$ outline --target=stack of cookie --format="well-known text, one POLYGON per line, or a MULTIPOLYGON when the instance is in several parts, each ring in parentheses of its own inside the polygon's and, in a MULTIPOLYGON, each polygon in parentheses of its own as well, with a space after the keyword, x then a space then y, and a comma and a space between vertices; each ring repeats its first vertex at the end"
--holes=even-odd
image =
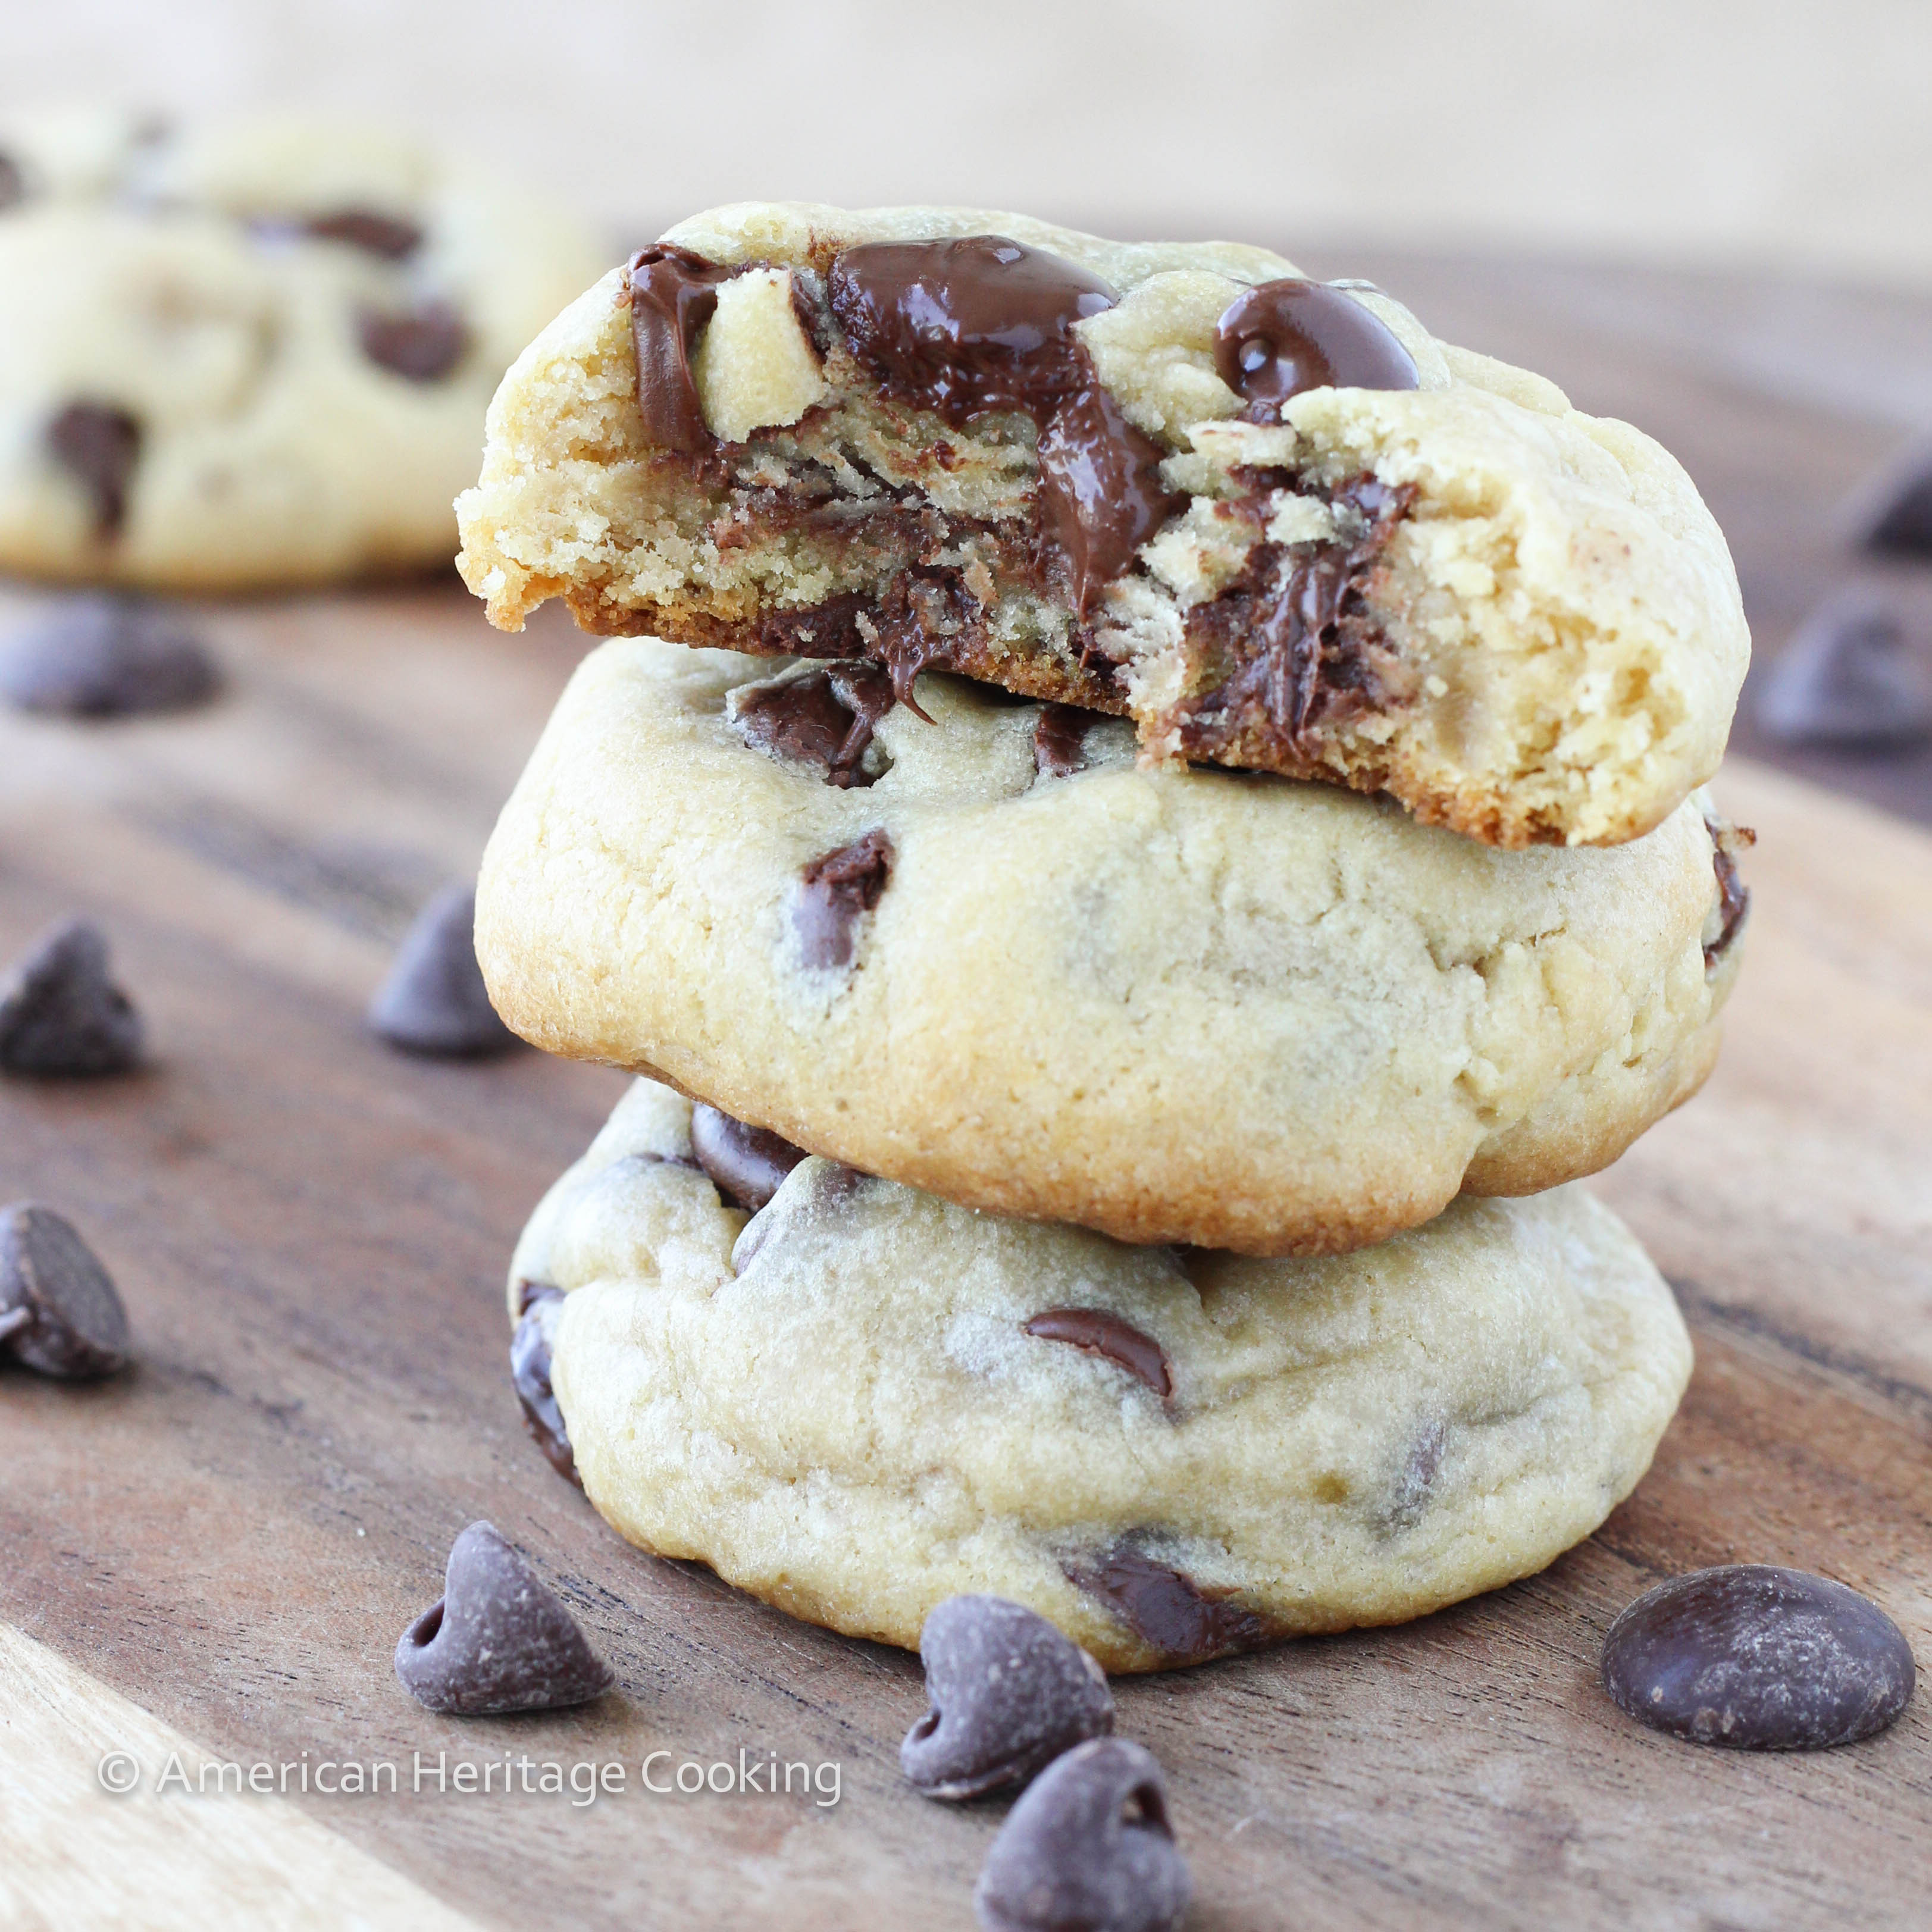
POLYGON ((478 950, 497 1008, 529 1040, 645 1074, 530 1222, 512 1267, 518 1388, 546 1446, 624 1535, 838 1630, 910 1646, 943 1599, 988 1592, 1041 1611, 1114 1670, 1176 1665, 1289 1634, 1407 1618, 1535 1570, 1592 1530, 1642 1475, 1687 1380, 1690 1347, 1668 1289, 1628 1231, 1570 1182, 1606 1164, 1708 1072, 1744 904, 1725 831, 1697 790, 1720 757, 1749 646, 1724 542, 1682 470, 1636 430, 1578 413, 1542 379, 1439 343, 1379 290, 1312 281, 1258 248, 1109 244, 1004 214, 748 206, 698 218, 595 286, 526 350, 496 397, 482 481, 460 502, 465 576, 503 625, 556 594, 610 643, 574 678, 495 832, 478 889, 478 950))

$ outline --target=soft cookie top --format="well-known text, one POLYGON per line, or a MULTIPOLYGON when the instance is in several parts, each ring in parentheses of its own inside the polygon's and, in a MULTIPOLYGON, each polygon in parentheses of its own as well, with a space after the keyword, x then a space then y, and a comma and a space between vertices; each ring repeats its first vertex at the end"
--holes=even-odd
POLYGON ((694 218, 592 288, 525 351, 494 404, 482 479, 459 501, 464 576, 504 626, 560 594, 587 628, 761 652, 872 660, 904 688, 928 665, 1134 718, 1143 757, 1259 768, 1393 794, 1418 817, 1497 844, 1622 842, 1659 824, 1718 764, 1749 652, 1737 583, 1720 534, 1680 466, 1637 430, 1576 411, 1544 379, 1437 341, 1399 302, 1364 282, 1312 283, 1281 256, 1236 244, 1114 244, 1004 212, 747 204, 694 218))

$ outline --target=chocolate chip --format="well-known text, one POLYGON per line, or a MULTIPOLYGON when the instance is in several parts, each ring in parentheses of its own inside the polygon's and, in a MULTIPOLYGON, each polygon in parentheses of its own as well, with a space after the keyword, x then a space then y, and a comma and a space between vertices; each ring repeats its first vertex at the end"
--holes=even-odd
POLYGON ((110 976, 108 945, 100 928, 86 920, 75 918, 44 934, 14 965, 0 989, 0 1071, 47 1078, 94 1077, 128 1072, 140 1060, 143 1030, 140 1016, 110 976))
POLYGON ((1018 1604, 991 1595, 967 1594, 948 1598, 928 1616, 921 1632, 920 1651, 930 1710, 908 1732, 899 1751, 902 1773, 928 1796, 949 1800, 973 1798, 1028 1781, 1064 1750, 1113 1730, 1114 1706, 1104 1672, 1094 1659, 1045 1618, 1018 1604))
POLYGON ((54 1212, 28 1202, 0 1209, 0 1345, 31 1370, 64 1379, 92 1379, 112 1374, 127 1364, 129 1336, 124 1310, 111 1278, 70 1223, 54 1212))
POLYGON ((396 1673, 410 1694, 434 1712, 469 1716, 563 1708, 587 1702, 612 1687, 615 1676, 590 1646, 567 1607, 542 1580, 528 1561, 488 1522, 477 1522, 457 1538, 447 1560, 444 1596, 406 1629, 395 1652, 396 1673))
POLYGON ((853 844, 822 855, 806 865, 790 915, 805 964, 812 968, 840 968, 850 964, 853 950, 853 928, 859 917, 875 908, 889 881, 895 855, 892 842, 883 829, 874 828, 853 844))
POLYGON ((422 245, 424 236, 420 226, 407 219, 362 208, 352 208, 308 220, 302 224, 307 234, 316 238, 342 242, 388 261, 402 261, 414 254, 422 245))
POLYGON ((1072 706, 1051 702, 1042 707, 1035 726, 1034 754, 1036 773, 1052 777, 1069 777, 1087 768, 1084 740, 1096 715, 1072 706))
POLYGON ((806 1157, 806 1151, 770 1131, 749 1125, 700 1102, 694 1106, 690 1130, 693 1154, 699 1166, 728 1202, 755 1214, 769 1202, 792 1169, 806 1157))
POLYGON ((1413 1527, 1425 1511, 1447 1445, 1447 1429, 1442 1419, 1437 1418, 1424 1424, 1412 1441, 1387 1505, 1387 1521, 1390 1528, 1401 1532, 1413 1527))
POLYGON ((1911 1651, 1899 1627, 1873 1603, 1840 1583, 1798 1570, 1740 1564, 1711 1568, 1673 1579, 1640 1596, 1612 1623, 1603 1649, 1602 1680, 1609 1695, 1632 1718, 1688 1741, 1742 1749, 1812 1750, 1851 1743, 1888 1727, 1912 1696, 1916 1672, 1911 1651))
POLYGON ((455 311, 443 303, 431 302, 412 311, 398 314, 364 309, 358 317, 358 339, 364 354, 370 361, 408 380, 420 383, 434 382, 448 376, 462 358, 469 342, 468 331, 455 311))
POLYGON ((1160 1343, 1108 1310, 1089 1307, 1061 1307, 1043 1311, 1024 1322, 1023 1332, 1033 1337, 1066 1344, 1114 1363, 1140 1380, 1165 1403, 1172 1396, 1172 1386, 1169 1364, 1160 1343))
POLYGON ((95 535, 104 541, 117 536, 126 519, 128 485, 139 458, 142 438, 141 424, 134 415, 114 405, 79 400, 64 406, 49 422, 44 436, 49 454, 86 487, 92 497, 95 535))
POLYGON ((103 596, 74 598, 0 645, 0 693, 25 711, 99 718, 167 712, 201 704, 213 697, 222 682, 215 662, 200 641, 158 607, 128 599, 103 596))
POLYGON ((740 688, 729 694, 728 720, 747 746, 774 756, 816 766, 827 783, 842 788, 866 788, 875 782, 884 765, 880 754, 867 759, 876 726, 896 702, 892 679, 881 667, 863 662, 835 662, 823 668, 740 688))
POLYGON ((1188 1664, 1233 1651, 1252 1648, 1269 1640, 1270 1632, 1262 1618, 1226 1597, 1207 1592, 1191 1576, 1152 1557, 1130 1538, 1097 1554, 1063 1560, 1062 1570, 1076 1586, 1100 1599, 1117 1618, 1171 1664, 1188 1664))
POLYGON ((1715 937, 1704 944, 1703 952, 1706 973, 1714 970, 1742 933, 1750 910, 1750 890, 1743 884, 1735 854, 1755 844, 1756 833, 1749 828, 1734 826, 1706 813, 1705 820, 1713 843, 1713 866, 1718 889, 1718 928, 1715 937))
POLYGON ((1918 560, 1932 558, 1932 452, 1921 454, 1895 480, 1868 522, 1862 536, 1864 546, 1876 552, 1918 560))
POLYGON ((18 164, 9 155, 0 152, 0 212, 18 205, 26 199, 26 190, 23 173, 18 164))
POLYGON ((518 1317, 509 1352, 512 1379, 528 1432, 559 1474, 582 1487, 566 1426, 552 1387, 552 1364, 555 1323, 564 1302, 562 1291, 551 1285, 524 1282, 519 1290, 518 1317))
POLYGON ((697 454, 712 445, 689 363, 699 332, 716 311, 718 286, 741 272, 737 267, 713 263, 686 249, 659 244, 640 251, 631 260, 627 285, 640 407, 647 442, 656 448, 685 454, 697 454))
POLYGON ((1084 617, 1101 589, 1127 569, 1138 549, 1186 500, 1163 485, 1159 469, 1166 452, 1159 443, 1130 423, 1112 395, 1097 381, 1085 383, 1064 399, 1038 440, 1039 503, 1042 527, 1068 561, 1075 609, 1084 617))
POLYGON ((1078 1745, 1048 1766, 1016 1802, 989 1850, 974 1891, 975 1912, 987 1932, 1174 1932, 1185 1917, 1192 1891, 1189 1868, 1174 1844, 1160 1766, 1146 1749, 1126 1739, 1104 1736, 1078 1745))
POLYGON ((1852 748, 1904 747, 1932 736, 1932 668, 1907 648, 1902 626, 1888 611, 1862 597, 1832 598, 1814 614, 1767 671, 1754 700, 1756 722, 1768 736, 1786 743, 1829 745, 1852 748))
POLYGON ((1414 391, 1420 380, 1414 362, 1397 337, 1370 308, 1336 287, 1299 278, 1284 278, 1252 287, 1227 309, 1216 323, 1216 366, 1225 382, 1252 405, 1257 418, 1278 421, 1281 404, 1304 392, 1329 386, 1414 391))
POLYGON ((388 977, 368 1009, 368 1023, 376 1033, 394 1046, 414 1054, 436 1057, 479 1058, 503 1054, 520 1043, 491 1006, 474 949, 475 898, 473 890, 452 886, 436 896, 425 908, 403 942, 388 977))

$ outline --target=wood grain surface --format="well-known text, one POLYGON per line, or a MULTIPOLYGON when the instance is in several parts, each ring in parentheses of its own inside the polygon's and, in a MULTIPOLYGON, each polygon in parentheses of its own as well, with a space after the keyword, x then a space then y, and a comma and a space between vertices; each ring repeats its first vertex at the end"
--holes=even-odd
MULTIPOLYGON (((222 704, 185 718, 88 728, 0 714, 0 956, 69 911, 99 918, 152 1030, 152 1070, 98 1086, 0 1083, 0 1200, 32 1195, 74 1217, 118 1276, 135 1327, 137 1371, 94 1389, 1 1372, 0 1784, 43 1855, 6 1861, 0 1912, 20 1924, 434 1923, 960 1928, 999 1807, 940 1808, 900 1784, 897 1741, 922 1707, 916 1660, 791 1622, 690 1566, 650 1561, 620 1544, 524 1438, 506 1375, 502 1270, 522 1218, 622 1090, 618 1076, 524 1054, 480 1066, 410 1061, 368 1037, 360 1014, 416 904, 466 872, 582 641, 549 613, 520 639, 496 637, 453 585, 206 611, 232 683, 222 704), (622 1691, 581 1713, 466 1722, 430 1716, 399 1691, 388 1660, 404 1624, 436 1595, 449 1540, 481 1516, 530 1551, 619 1670, 622 1691), (566 1793, 411 1790, 416 1758, 624 1764, 628 1788, 580 1807, 566 1793), (839 1799, 643 1792, 638 1767, 656 1750, 676 1762, 837 1764, 839 1799), (296 1767, 294 1789, 237 1798, 152 1789, 174 1749, 192 1759, 296 1767), (322 1796, 298 1780, 320 1762, 398 1765, 394 1794, 322 1796), (119 1801, 84 1787, 108 1748, 141 1758, 143 1790, 119 1801)), ((1676 1284, 1699 1348, 1692 1389, 1646 1482, 1596 1537, 1537 1578, 1409 1627, 1312 1642, 1118 1688, 1121 1727, 1160 1756, 1199 1892, 1192 1927, 1922 1925, 1932 1852, 1932 1702, 1868 1744, 1810 1757, 1754 1757, 1682 1746, 1630 1725, 1595 1685, 1598 1646, 1615 1612, 1658 1576, 1724 1559, 1794 1562, 1871 1593, 1932 1655, 1932 835, 1844 795, 1857 788, 1932 821, 1932 792, 1902 760, 1829 772, 1840 792, 1735 760, 1720 796, 1762 836, 1747 869, 1757 898, 1724 1063, 1704 1096, 1651 1134, 1599 1184, 1676 1284)), ((1845 500, 1901 441, 1898 421, 1726 358, 1724 318, 1749 296, 1733 284, 1408 261, 1366 267, 1448 334, 1548 369, 1586 405, 1630 416, 1679 450, 1732 532, 1759 636, 1774 650, 1813 597, 1857 564, 1833 533, 1845 500)))

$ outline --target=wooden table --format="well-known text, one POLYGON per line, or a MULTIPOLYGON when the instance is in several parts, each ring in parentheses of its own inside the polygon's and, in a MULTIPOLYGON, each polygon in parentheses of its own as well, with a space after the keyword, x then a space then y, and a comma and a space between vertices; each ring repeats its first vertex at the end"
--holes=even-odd
MULTIPOLYGON (((101 919, 153 1028, 153 1070, 101 1086, 0 1085, 0 1199, 34 1196, 74 1216, 118 1276, 141 1357, 131 1376, 89 1390, 0 1375, 0 1921, 8 1924, 959 1927, 999 1809, 931 1805, 898 1781, 897 1739, 922 1706, 915 1660, 790 1622, 692 1567, 650 1561, 621 1544, 527 1442, 506 1382, 501 1274, 521 1219, 622 1090, 619 1076, 525 1054, 479 1067, 407 1061, 367 1036, 359 1015, 416 904, 474 865, 490 822, 582 642, 548 615, 520 640, 496 637, 454 586, 220 609, 207 622, 234 673, 226 702, 182 719, 86 729, 0 715, 0 956, 72 910, 101 919), (464 1723, 431 1717, 400 1694, 388 1658, 404 1622, 436 1594, 450 1539, 480 1516, 532 1552, 619 1670, 623 1693, 583 1713, 464 1723), (579 1809, 567 1796, 410 1790, 415 1756, 625 1763, 628 1789, 579 1809), (840 1801, 640 1792, 638 1764, 654 1750, 703 1763, 764 1756, 840 1766, 840 1801), (208 1760, 290 1768, 286 1796, 156 1791, 173 1753, 190 1783, 208 1760), (302 1766, 396 1763, 397 1795, 303 1795, 302 1766), (134 1753, 142 1788, 111 1798, 94 1780, 104 1751, 134 1753)), ((1758 828, 1754 925, 1724 1064, 1702 1099, 1650 1135, 1600 1183, 1676 1282, 1698 1343, 1696 1377, 1648 1480, 1596 1537, 1534 1580, 1425 1621, 1120 1685, 1120 1726, 1159 1754, 1199 1888, 1195 1927, 1922 1925, 1932 1866, 1932 1699, 1867 1745, 1813 1757, 1748 1757, 1678 1745, 1628 1723, 1595 1687, 1599 1640, 1617 1610, 1660 1575, 1730 1558, 1789 1562, 1838 1576, 1880 1600, 1932 1659, 1932 835, 1842 795, 1858 790, 1932 823, 1932 764, 1926 754, 1828 770, 1838 794, 1739 760, 1724 776, 1726 809, 1758 828)), ((1843 500, 1899 442, 1900 385, 1805 384, 1846 340, 1932 340, 1932 309, 1737 282, 1380 260, 1352 265, 1407 296, 1444 333, 1547 369, 1586 406, 1631 416, 1680 451, 1732 534, 1761 646, 1775 650, 1811 598, 1859 566, 1833 534, 1843 500), (1790 366, 1761 352, 1768 316, 1790 366)))

